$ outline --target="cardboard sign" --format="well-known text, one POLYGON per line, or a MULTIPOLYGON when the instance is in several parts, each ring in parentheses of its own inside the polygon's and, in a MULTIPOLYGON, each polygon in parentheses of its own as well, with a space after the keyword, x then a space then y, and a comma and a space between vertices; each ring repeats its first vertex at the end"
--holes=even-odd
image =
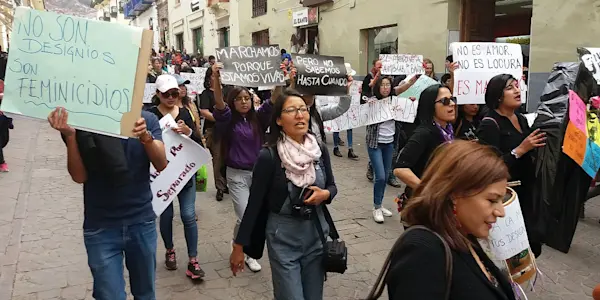
POLYGON ((142 100, 153 32, 139 28, 115 23, 91 20, 21 7, 16 7, 11 40, 11 49, 7 64, 4 96, 1 109, 6 112, 45 120, 51 111, 59 106, 64 107, 69 113, 69 125, 83 130, 116 136, 132 136, 132 131, 135 121, 141 117, 142 100), (110 33, 110 43, 106 40, 110 33))
POLYGON ((423 67, 423 55, 392 54, 380 54, 379 59, 382 64, 381 74, 386 75, 403 75, 424 74, 425 71, 423 67))
POLYGON ((595 80, 600 84, 600 48, 581 47, 577 49, 580 59, 584 64, 587 70, 591 72, 595 80))
POLYGON ((249 87, 266 86, 285 86, 285 81, 283 72, 280 68, 281 60, 281 54, 279 46, 272 45, 270 46, 239 46, 222 48, 216 49, 216 56, 217 60, 223 63, 223 69, 220 71, 221 75, 221 80, 223 84, 249 87))
POLYGON ((451 46, 454 61, 458 63, 459 67, 454 73, 454 96, 457 97, 458 104, 485 104, 484 98, 489 80, 495 76, 501 74, 510 74, 518 80, 521 87, 526 89, 523 79, 523 60, 521 46, 517 44, 499 43, 453 43, 451 46))
POLYGON ((146 104, 152 103, 152 99, 156 93, 156 84, 154 83, 146 83, 145 86, 143 99, 143 103, 146 104))
POLYGON ((324 127, 326 132, 337 132, 383 122, 389 120, 393 120, 412 123, 416 116, 418 102, 405 98, 395 96, 380 100, 374 100, 364 104, 358 105, 351 105, 349 110, 341 116, 333 120, 324 122, 324 127))
POLYGON ((167 167, 161 172, 156 171, 152 165, 150 169, 151 183, 151 188, 153 195, 152 203, 154 212, 157 216, 161 215, 177 196, 190 179, 195 178, 196 172, 201 166, 210 162, 212 158, 208 151, 186 136, 178 134, 170 128, 177 126, 175 121, 171 115, 167 115, 160 120, 162 132, 163 140, 165 146, 168 163, 167 167))
POLYGON ((491 249, 495 257, 504 260, 514 256, 529 248, 529 242, 518 196, 511 188, 510 190, 512 193, 511 199, 504 204, 505 216, 502 218, 498 218, 490 230, 488 239, 490 243, 491 249))
POLYGON ((205 75, 208 68, 194 68, 195 73, 180 73, 180 76, 184 79, 190 81, 190 84, 186 85, 188 92, 188 94, 197 95, 201 94, 204 90, 204 85, 205 75))
POLYGON ((343 57, 291 54, 297 71, 295 88, 302 94, 315 95, 347 95, 347 74, 343 57))

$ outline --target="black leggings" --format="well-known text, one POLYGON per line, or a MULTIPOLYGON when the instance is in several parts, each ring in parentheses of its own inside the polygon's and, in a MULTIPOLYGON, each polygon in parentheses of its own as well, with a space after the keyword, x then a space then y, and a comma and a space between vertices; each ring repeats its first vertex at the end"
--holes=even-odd
POLYGON ((0 164, 6 163, 5 162, 2 148, 0 148, 0 164))

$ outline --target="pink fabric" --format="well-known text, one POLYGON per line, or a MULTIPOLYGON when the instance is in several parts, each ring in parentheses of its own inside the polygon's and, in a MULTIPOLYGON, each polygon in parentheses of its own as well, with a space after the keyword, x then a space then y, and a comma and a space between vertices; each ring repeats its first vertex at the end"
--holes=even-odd
POLYGON ((286 169, 285 173, 287 178, 295 185, 299 187, 306 187, 312 185, 315 181, 316 175, 315 173, 314 162, 318 160, 322 155, 320 147, 316 138, 313 134, 306 134, 302 145, 285 135, 282 140, 278 142, 277 147, 278 153, 282 162, 283 167, 286 169))

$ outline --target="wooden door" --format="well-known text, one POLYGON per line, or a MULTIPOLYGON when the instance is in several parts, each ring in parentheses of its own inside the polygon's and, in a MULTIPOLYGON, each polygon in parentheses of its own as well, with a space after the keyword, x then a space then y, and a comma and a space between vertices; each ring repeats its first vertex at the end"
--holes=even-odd
POLYGON ((495 0, 461 0, 460 23, 460 41, 465 42, 490 42, 494 41, 495 0))

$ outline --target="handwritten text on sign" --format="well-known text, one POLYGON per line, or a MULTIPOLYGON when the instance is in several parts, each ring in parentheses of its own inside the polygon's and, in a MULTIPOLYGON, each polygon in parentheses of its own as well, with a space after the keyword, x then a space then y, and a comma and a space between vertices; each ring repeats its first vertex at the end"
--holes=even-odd
POLYGON ((197 95, 201 94, 204 90, 204 85, 205 75, 208 68, 194 68, 195 73, 180 73, 180 76, 185 80, 189 80, 190 84, 186 85, 189 94, 197 95))
POLYGON ((523 69, 523 62, 521 46, 517 44, 495 43, 454 43, 451 45, 454 61, 458 63, 459 67, 454 74, 454 94, 457 98, 458 104, 485 104, 484 97, 488 81, 495 76, 501 74, 510 74, 520 82, 520 86, 522 86, 523 69))
POLYGON ((492 251, 496 258, 504 260, 512 257, 529 248, 529 242, 523 216, 517 195, 515 199, 509 204, 504 207, 505 211, 505 217, 497 219, 497 223, 493 224, 489 234, 489 240, 492 251))
POLYGON ((600 48, 595 48, 583 47, 577 49, 581 60, 586 68, 593 76, 596 81, 600 84, 600 48))
POLYGON ((249 87, 266 86, 281 86, 285 85, 284 75, 282 70, 280 69, 281 57, 279 46, 241 46, 221 48, 216 50, 216 54, 217 60, 223 63, 224 67, 221 71, 221 79, 223 84, 236 85, 249 87))
POLYGON ((294 64, 297 70, 296 81, 296 88, 301 94, 318 95, 347 95, 347 74, 343 57, 311 55, 293 55, 294 64))
POLYGON ((388 75, 405 75, 420 74, 424 74, 423 61, 423 55, 392 54, 380 54, 379 59, 382 64, 381 74, 388 75))
POLYGON ((137 59, 142 37, 142 29, 108 22, 102 22, 42 11, 18 7, 15 11, 10 53, 6 72, 5 93, 1 109, 8 112, 45 119, 51 110, 58 106, 65 107, 69 113, 69 124, 81 128, 119 135, 122 115, 130 111, 137 64, 137 59), (106 42, 106 34, 110 32, 110 43, 106 42))
POLYGON ((380 100, 376 100, 360 105, 351 105, 349 110, 341 116, 333 120, 324 122, 325 132, 338 132, 343 130, 356 128, 391 120, 406 122, 410 123, 414 122, 416 115, 418 103, 407 98, 395 97, 391 97, 380 100))
POLYGON ((194 180, 196 172, 201 166, 211 161, 211 157, 210 153, 186 136, 175 133, 171 128, 177 126, 175 120, 168 114, 160 120, 162 132, 163 141, 165 145, 168 163, 167 167, 161 172, 157 172, 152 165, 150 169, 151 179, 151 187, 153 194, 153 198, 152 203, 154 212, 158 217, 168 207, 183 188, 190 180, 194 180))

